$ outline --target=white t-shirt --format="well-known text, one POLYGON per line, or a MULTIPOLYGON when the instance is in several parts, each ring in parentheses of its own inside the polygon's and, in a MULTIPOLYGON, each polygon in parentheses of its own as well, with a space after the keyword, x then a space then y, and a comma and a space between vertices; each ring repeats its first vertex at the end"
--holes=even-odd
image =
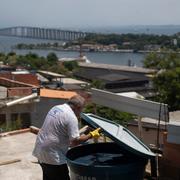
POLYGON ((66 162, 66 154, 68 150, 69 144, 70 146, 70 141, 74 139, 79 137, 79 134, 78 121, 76 116, 69 105, 68 104, 64 104, 62 105, 58 105, 52 108, 48 113, 46 117, 43 125, 38 134, 36 141, 35 147, 33 151, 33 154, 40 162, 48 164, 57 165, 65 164, 66 162))

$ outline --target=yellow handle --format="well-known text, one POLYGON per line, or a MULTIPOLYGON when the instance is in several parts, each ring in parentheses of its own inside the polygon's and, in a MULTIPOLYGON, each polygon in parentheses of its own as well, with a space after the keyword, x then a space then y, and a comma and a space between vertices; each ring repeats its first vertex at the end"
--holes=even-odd
POLYGON ((90 132, 91 137, 94 138, 98 138, 100 136, 99 132, 101 129, 102 128, 99 128, 95 129, 95 130, 90 132))

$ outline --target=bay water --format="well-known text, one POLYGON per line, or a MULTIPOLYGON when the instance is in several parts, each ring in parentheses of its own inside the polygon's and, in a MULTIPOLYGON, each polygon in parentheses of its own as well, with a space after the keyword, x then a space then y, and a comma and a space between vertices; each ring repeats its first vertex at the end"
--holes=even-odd
MULTIPOLYGON (((35 53, 39 55, 40 56, 46 56, 51 52, 55 52, 59 59, 60 58, 78 58, 79 56, 79 52, 75 51, 61 51, 53 50, 33 49, 15 49, 14 46, 20 43, 28 44, 53 43, 57 42, 58 41, 50 40, 33 39, 27 38, 12 37, 4 36, 0 36, 0 52, 7 53, 13 51, 19 54, 23 55, 32 52, 30 53, 35 53)), ((142 62, 147 54, 140 53, 122 52, 84 52, 84 54, 90 62, 97 63, 111 64, 118 65, 128 65, 130 61, 132 66, 137 66, 141 67, 142 66, 142 62)), ((61 43, 60 41, 57 43, 61 43)))

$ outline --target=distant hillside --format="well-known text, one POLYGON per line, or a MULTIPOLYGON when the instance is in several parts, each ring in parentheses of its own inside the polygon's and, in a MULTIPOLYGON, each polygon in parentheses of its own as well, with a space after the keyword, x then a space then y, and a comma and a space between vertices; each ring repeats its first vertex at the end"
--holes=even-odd
POLYGON ((90 28, 85 28, 85 31, 99 32, 104 33, 120 33, 118 34, 125 33, 133 33, 137 34, 142 33, 149 34, 153 34, 162 35, 160 34, 168 35, 172 35, 177 33, 180 32, 180 25, 130 25, 128 26, 119 26, 113 27, 115 26, 98 27, 94 27, 89 29, 90 28))

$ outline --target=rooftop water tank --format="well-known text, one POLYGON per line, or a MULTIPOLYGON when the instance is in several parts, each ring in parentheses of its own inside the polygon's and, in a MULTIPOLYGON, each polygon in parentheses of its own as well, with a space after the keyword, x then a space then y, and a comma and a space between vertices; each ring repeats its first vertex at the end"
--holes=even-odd
POLYGON ((128 130, 122 126, 118 124, 103 118, 96 116, 92 114, 81 114, 81 117, 89 124, 95 128, 100 127, 105 135, 111 138, 115 142, 99 143, 87 144, 78 146, 71 149, 67 152, 67 163, 70 168, 70 172, 71 180, 121 180, 143 180, 144 176, 145 168, 148 160, 155 157, 154 153, 136 137, 128 130))

